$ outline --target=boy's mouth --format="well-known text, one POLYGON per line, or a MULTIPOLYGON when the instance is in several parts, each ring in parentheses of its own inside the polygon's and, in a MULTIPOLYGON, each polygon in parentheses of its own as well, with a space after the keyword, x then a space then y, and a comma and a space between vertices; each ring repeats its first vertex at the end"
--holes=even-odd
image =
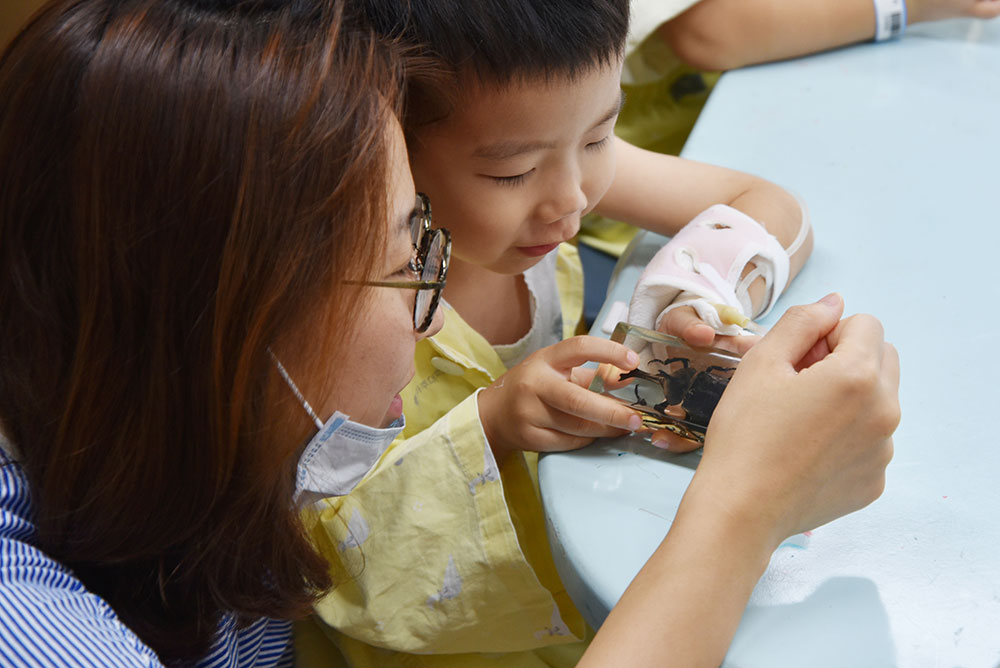
POLYGON ((553 244, 548 244, 532 246, 516 247, 520 252, 528 256, 533 257, 544 255, 558 247, 559 243, 551 243, 553 244))

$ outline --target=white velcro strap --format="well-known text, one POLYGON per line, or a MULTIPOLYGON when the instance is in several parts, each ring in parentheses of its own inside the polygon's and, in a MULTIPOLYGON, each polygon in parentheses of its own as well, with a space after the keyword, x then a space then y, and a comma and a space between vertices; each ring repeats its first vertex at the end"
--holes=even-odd
POLYGON ((803 199, 796 192, 790 192, 797 202, 800 208, 800 212, 801 220, 799 230, 795 238, 790 245, 786 248, 786 252, 789 258, 793 257, 797 251, 801 248, 809 234, 811 227, 811 222, 809 211, 803 199))
POLYGON ((654 256, 639 278, 629 309, 629 323, 653 329, 666 312, 681 305, 693 306, 703 320, 715 328, 718 333, 728 335, 738 333, 739 327, 722 323, 713 304, 720 304, 738 309, 748 319, 767 315, 787 283, 789 274, 789 255, 774 236, 770 235, 763 226, 742 212, 725 205, 715 205, 700 214, 689 223, 654 256), (756 277, 764 278, 766 289, 765 302, 758 313, 753 313, 747 289, 756 277), (755 268, 745 281, 742 275, 748 264, 753 264, 755 268))

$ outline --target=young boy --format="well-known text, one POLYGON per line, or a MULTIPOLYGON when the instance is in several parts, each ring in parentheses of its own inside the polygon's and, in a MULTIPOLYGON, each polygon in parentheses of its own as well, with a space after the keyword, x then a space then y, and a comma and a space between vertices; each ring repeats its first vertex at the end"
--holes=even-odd
MULTIPOLYGON (((319 505, 312 535, 333 563, 345 564, 351 577, 316 606, 326 632, 352 665, 478 665, 473 652, 505 652, 482 665, 574 665, 585 628, 556 575, 545 537, 543 515, 534 483, 535 451, 567 450, 638 426, 638 416, 585 389, 581 364, 615 355, 605 340, 588 337, 562 338, 573 333, 580 316, 580 267, 570 240, 578 233, 581 215, 593 210, 670 235, 689 230, 693 267, 718 230, 744 229, 737 251, 755 244, 759 251, 717 272, 749 289, 718 286, 719 294, 743 292, 744 310, 753 316, 774 303, 787 277, 798 271, 809 250, 800 204, 782 189, 749 175, 643 151, 615 139, 612 130, 622 102, 619 83, 628 18, 628 0, 459 2, 441 0, 363 1, 379 31, 418 45, 445 67, 451 77, 411 81, 411 104, 405 122, 415 183, 429 197, 435 225, 451 229, 453 242, 443 330, 417 350, 416 377, 404 393, 408 438, 394 444, 374 472, 349 495, 319 505), (784 247, 802 245, 789 262, 784 247), (715 204, 729 205, 704 216, 698 215, 715 204), (693 232, 687 223, 697 217, 702 226, 693 232), (391 654, 372 645, 412 654, 391 654)), ((717 332, 688 307, 670 310, 661 326, 697 344, 711 344, 717 332)), ((652 292, 641 309, 651 320, 682 291, 652 292)))

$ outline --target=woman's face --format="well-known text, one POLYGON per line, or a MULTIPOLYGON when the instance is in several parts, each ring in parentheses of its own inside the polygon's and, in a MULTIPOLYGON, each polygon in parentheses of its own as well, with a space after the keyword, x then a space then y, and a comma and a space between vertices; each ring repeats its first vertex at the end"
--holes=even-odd
MULTIPOLYGON (((424 333, 416 333, 413 322, 415 290, 371 286, 361 302, 365 305, 346 347, 346 357, 335 371, 336 389, 323 419, 336 410, 346 413, 354 421, 378 427, 386 426, 402 414, 403 408, 399 393, 412 378, 416 369, 413 361, 416 341, 440 331, 443 320, 442 312, 437 313, 431 326, 424 333)), ((392 175, 389 187, 390 209, 392 213, 380 280, 401 280, 412 255, 412 246, 409 221, 416 202, 416 194, 409 167, 402 130, 398 122, 394 119, 390 122, 392 166, 392 175)))
MULTIPOLYGON (((357 422, 377 427, 384 427, 399 417, 403 409, 400 392, 414 375, 414 353, 416 341, 439 331, 443 322, 442 312, 438 310, 430 327, 424 333, 417 333, 414 328, 413 313, 416 290, 382 287, 368 287, 362 297, 360 311, 345 345, 345 355, 330 371, 332 379, 332 393, 321 402, 320 418, 325 420, 335 411, 341 411, 357 422)), ((411 277, 403 275, 412 255, 412 243, 408 221, 416 203, 416 194, 410 171, 401 127, 394 118, 390 123, 392 172, 389 188, 389 209, 391 217, 379 280, 404 280, 411 277)))

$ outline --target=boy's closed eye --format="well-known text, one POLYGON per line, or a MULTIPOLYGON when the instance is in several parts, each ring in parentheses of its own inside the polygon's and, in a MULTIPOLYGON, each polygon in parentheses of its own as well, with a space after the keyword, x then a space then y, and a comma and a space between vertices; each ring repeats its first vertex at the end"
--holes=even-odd
MULTIPOLYGON (((482 175, 495 181, 498 184, 503 186, 514 187, 523 183, 525 179, 536 170, 533 168, 521 173, 507 176, 484 174, 482 175)), ((612 135, 610 132, 602 138, 596 141, 590 142, 585 145, 585 149, 589 151, 600 151, 608 146, 612 135)))
POLYGON ((514 187, 523 183, 526 178, 536 170, 533 168, 524 173, 509 176, 496 176, 486 175, 498 184, 503 186, 514 187))
POLYGON ((591 142, 586 145, 586 149, 593 151, 598 151, 606 147, 609 143, 612 135, 609 133, 599 140, 591 142))

